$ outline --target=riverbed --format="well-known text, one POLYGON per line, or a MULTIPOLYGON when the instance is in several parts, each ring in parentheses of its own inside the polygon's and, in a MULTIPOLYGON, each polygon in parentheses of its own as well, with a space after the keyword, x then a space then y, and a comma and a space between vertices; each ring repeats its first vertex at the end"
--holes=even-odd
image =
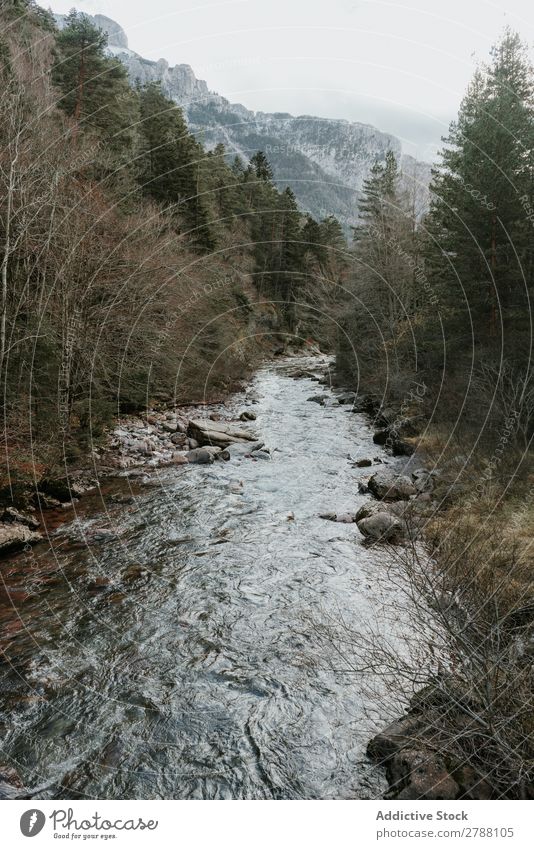
POLYGON ((338 622, 380 621, 385 599, 376 582, 388 554, 382 546, 366 547, 356 525, 321 520, 324 511, 352 512, 368 498, 358 493, 358 481, 392 459, 373 442, 369 421, 311 379, 290 377, 297 360, 261 368, 246 392, 228 402, 227 416, 249 408, 257 416, 251 427, 271 451, 271 458, 233 457, 229 462, 161 468, 142 478, 121 476, 78 504, 67 521, 50 530, 49 541, 0 565, 6 593, 0 610, 2 762, 15 766, 26 787, 47 786, 35 798, 293 799, 378 798, 385 790, 384 774, 364 757, 368 739, 393 717, 382 702, 369 696, 369 684, 336 668, 335 652, 325 648, 323 626, 338 622), (353 460, 374 458, 373 469, 354 468, 353 460), (308 399, 319 391, 330 395, 325 407, 308 399))

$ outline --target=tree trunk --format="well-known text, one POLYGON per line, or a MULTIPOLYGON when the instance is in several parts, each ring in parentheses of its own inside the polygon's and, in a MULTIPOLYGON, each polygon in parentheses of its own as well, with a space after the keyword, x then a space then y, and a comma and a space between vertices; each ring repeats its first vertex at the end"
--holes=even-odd
POLYGON ((1 268, 0 328, 0 377, 3 377, 7 343, 7 312, 8 290, 8 274, 11 249, 11 234, 13 207, 13 199, 15 191, 15 173, 19 152, 19 132, 17 132, 14 139, 14 150, 9 167, 9 175, 7 185, 4 247, 1 268))
POLYGON ((83 46, 80 52, 80 65, 78 81, 78 88, 77 97, 74 115, 75 124, 73 138, 75 146, 77 144, 79 127, 82 111, 84 93, 85 77, 85 54, 83 46))

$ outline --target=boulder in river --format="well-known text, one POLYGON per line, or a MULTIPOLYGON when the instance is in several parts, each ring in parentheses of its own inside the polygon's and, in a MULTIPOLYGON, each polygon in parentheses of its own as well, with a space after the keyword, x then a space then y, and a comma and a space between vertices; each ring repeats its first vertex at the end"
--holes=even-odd
POLYGON ((416 494, 416 489, 410 478, 400 475, 395 475, 392 471, 380 470, 369 478, 368 489, 378 499, 386 501, 394 501, 407 499, 416 494))
POLYGON ((306 400, 317 403, 324 406, 329 399, 330 399, 330 395, 326 394, 321 394, 317 395, 311 396, 306 400))
POLYGON ((220 447, 207 445, 208 446, 199 447, 189 451, 184 455, 188 463, 210 464, 216 460, 220 454, 222 449, 220 447))
POLYGON ((250 432, 240 429, 235 429, 231 425, 221 422, 214 423, 208 420, 201 421, 197 420, 190 420, 188 428, 188 432, 189 436, 196 440, 199 446, 217 446, 221 448, 226 448, 233 443, 238 442, 256 441, 256 436, 250 432))
POLYGON ((250 455, 252 459, 259 460, 271 460, 272 458, 270 452, 266 449, 260 449, 253 451, 250 455))
POLYGON ((42 535, 38 532, 29 528, 25 525, 11 522, 7 523, 0 523, 0 554, 13 549, 20 548, 28 544, 32 545, 38 542, 42 539, 42 535))
POLYGON ((255 413, 251 411, 246 410, 241 413, 239 417, 240 421, 252 421, 256 420, 257 417, 255 413))
POLYGON ((340 523, 349 524, 354 523, 355 519, 353 514, 345 513, 328 512, 323 514, 320 514, 320 518, 326 520, 340 523))

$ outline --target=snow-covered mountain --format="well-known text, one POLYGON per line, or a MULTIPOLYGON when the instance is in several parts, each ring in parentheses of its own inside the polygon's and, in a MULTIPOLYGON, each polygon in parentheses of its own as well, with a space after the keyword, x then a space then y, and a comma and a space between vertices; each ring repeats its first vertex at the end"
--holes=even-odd
MULTIPOLYGON (((430 166, 403 155, 400 140, 367 124, 309 116, 295 116, 285 113, 253 112, 241 104, 232 103, 222 96, 209 90, 207 82, 197 79, 190 65, 180 64, 171 67, 165 59, 150 61, 130 50, 126 34, 119 24, 103 15, 95 15, 92 19, 108 36, 108 50, 125 64, 131 83, 160 81, 166 94, 182 107, 191 131, 201 139, 208 149, 222 142, 231 154, 237 154, 247 161, 257 150, 263 150, 271 163, 276 181, 282 186, 289 185, 293 190, 302 208, 318 218, 334 214, 347 229, 357 221, 358 201, 363 182, 374 162, 384 158, 388 150, 392 149, 400 160, 407 180, 416 187, 419 205, 423 204, 430 176, 430 166)), ((55 15, 58 25, 62 26, 65 16, 55 15)))

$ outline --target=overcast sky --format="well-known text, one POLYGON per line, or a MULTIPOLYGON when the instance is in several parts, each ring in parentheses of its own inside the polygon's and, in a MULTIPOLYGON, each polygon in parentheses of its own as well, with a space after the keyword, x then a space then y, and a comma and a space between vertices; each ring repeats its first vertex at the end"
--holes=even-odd
POLYGON ((367 122, 402 139, 405 151, 430 160, 457 107, 477 61, 487 59, 491 45, 509 23, 532 45, 534 38, 534 12, 532 0, 336 0, 76 0, 54 0, 53 11, 66 12, 73 6, 93 14, 99 12, 119 22, 127 32, 131 49, 150 59, 166 58, 171 64, 186 63, 215 91, 254 110, 279 111, 367 122))

